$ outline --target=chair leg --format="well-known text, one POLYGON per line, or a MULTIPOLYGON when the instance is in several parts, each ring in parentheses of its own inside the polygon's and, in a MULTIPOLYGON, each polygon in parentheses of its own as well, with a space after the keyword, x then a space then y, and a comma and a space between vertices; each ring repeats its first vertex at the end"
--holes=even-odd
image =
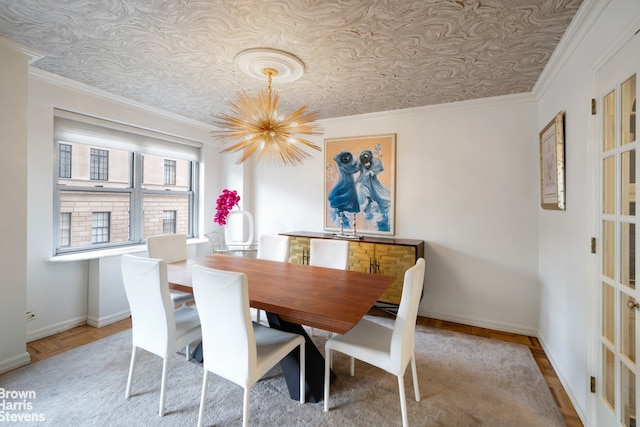
POLYGON ((261 310, 259 309, 257 309, 256 320, 257 323, 260 323, 261 314, 261 310))
POLYGON ((332 349, 325 347, 325 363, 324 386, 324 412, 328 412, 329 408, 330 383, 330 366, 332 365, 332 361, 333 353, 332 349))
POLYGON ((306 341, 299 345, 300 351, 300 387, 299 391, 300 399, 300 403, 305 403, 305 396, 306 392, 305 387, 306 363, 306 357, 305 353, 306 349, 306 341))
POLYGON ((190 344, 187 344, 185 348, 186 360, 186 361, 190 361, 190 344))
POLYGON ((159 414, 161 417, 164 416, 165 408, 165 399, 166 381, 168 366, 168 358, 163 358, 163 367, 161 383, 160 403, 159 406, 159 414))
POLYGON ((250 390, 250 386, 248 386, 244 389, 243 410, 243 427, 248 427, 249 415, 249 408, 250 390))
POLYGON ((137 347, 133 345, 132 349, 132 353, 131 357, 130 366, 127 383, 125 394, 125 398, 128 399, 130 396, 131 387, 133 374, 137 352, 137 347))
POLYGON ((404 389, 404 380, 402 375, 398 375, 398 379, 399 393, 401 409, 402 419, 402 423, 403 427, 408 427, 407 409, 405 392, 404 389))
POLYGON ((415 398, 415 399, 419 403, 421 398, 420 393, 417 374, 416 364, 415 359, 415 354, 411 359, 411 366, 413 379, 415 398))
POLYGON ((355 370, 355 361, 354 357, 350 357, 350 376, 354 376, 355 370))
POLYGON ((203 382, 202 386, 200 406, 199 410, 198 423, 198 427, 202 427, 204 420, 204 411, 206 402, 206 398, 208 383, 208 372, 205 368, 203 375, 203 382))

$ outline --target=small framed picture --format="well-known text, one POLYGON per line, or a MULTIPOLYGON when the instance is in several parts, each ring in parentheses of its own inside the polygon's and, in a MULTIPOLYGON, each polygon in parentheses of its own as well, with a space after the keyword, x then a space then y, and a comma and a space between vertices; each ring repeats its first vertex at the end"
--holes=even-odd
POLYGON ((541 205, 542 209, 565 210, 565 159, 564 136, 564 112, 559 112, 539 134, 540 164, 540 183, 541 205))

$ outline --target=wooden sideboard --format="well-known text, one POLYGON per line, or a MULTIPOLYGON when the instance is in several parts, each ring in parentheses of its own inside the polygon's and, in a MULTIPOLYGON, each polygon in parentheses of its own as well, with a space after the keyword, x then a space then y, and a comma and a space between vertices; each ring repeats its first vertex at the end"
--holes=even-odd
MULTIPOLYGON (((414 265, 418 258, 424 257, 424 241, 420 240, 367 236, 358 240, 349 240, 350 251, 348 266, 349 270, 388 275, 397 277, 393 284, 388 288, 380 298, 380 302, 396 305, 400 304, 405 271, 414 265)), ((310 239, 314 238, 331 239, 337 239, 329 233, 297 231, 293 232, 279 233, 290 237, 290 262, 294 263, 309 264, 310 239)))

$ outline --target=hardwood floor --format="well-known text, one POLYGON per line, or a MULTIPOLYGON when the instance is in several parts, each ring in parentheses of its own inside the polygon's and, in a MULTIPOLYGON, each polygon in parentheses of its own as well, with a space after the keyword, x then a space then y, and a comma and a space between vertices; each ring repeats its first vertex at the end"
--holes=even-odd
MULTIPOLYGON (((424 325, 488 338, 501 340, 525 345, 529 348, 545 379, 549 388, 568 427, 582 427, 583 425, 556 374, 545 354, 537 338, 476 327, 469 326, 433 319, 418 317, 418 323, 424 325)), ((39 361, 71 349, 105 337, 131 327, 131 318, 101 328, 97 328, 86 325, 79 326, 42 339, 27 343, 27 349, 31 357, 32 364, 39 361)), ((382 311, 371 314, 386 316, 382 311)))
POLYGON ((69 350, 100 339, 121 331, 131 328, 131 317, 121 321, 99 328, 94 327, 87 325, 83 325, 31 342, 27 344, 27 350, 30 355, 32 364, 37 362, 69 350))

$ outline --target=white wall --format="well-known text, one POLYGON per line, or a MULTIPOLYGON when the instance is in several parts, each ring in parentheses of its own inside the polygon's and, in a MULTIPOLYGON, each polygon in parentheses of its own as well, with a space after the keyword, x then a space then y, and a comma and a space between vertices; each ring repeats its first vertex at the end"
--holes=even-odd
MULTIPOLYGON (((397 133, 396 204, 396 237, 424 240, 427 269, 424 298, 419 309, 421 315, 503 330, 535 335, 538 327, 537 230, 538 190, 537 111, 533 97, 525 95, 336 119, 324 121, 325 138, 397 133)), ((257 165, 254 179, 256 234, 287 231, 322 231, 324 191, 323 154, 319 153, 301 166, 288 168, 257 165)))
POLYGON ((591 100, 594 96, 592 82, 594 67, 619 41, 621 34, 630 37, 640 26, 640 2, 633 0, 614 0, 610 2, 595 2, 598 7, 607 6, 605 10, 593 9, 602 16, 585 16, 585 35, 572 49, 573 53, 545 87, 539 101, 537 128, 541 129, 560 111, 565 111, 567 207, 565 212, 538 210, 539 222, 539 274, 541 287, 539 335, 546 352, 569 393, 578 412, 584 420, 587 415, 589 398, 588 379, 590 375, 596 375, 595 366, 591 366, 588 355, 593 351, 589 333, 595 314, 591 307, 594 296, 594 278, 590 275, 597 258, 590 254, 590 236, 596 236, 593 221, 594 205, 590 196, 594 191, 591 166, 593 159, 590 149, 593 145, 593 121, 602 117, 590 115, 591 100))
POLYGON ((0 158, 0 177, 2 184, 3 208, 0 214, 0 268, 2 274, 0 281, 0 292, 2 304, 0 308, 0 373, 27 363, 29 359, 25 344, 26 289, 25 289, 27 270, 25 255, 27 250, 25 235, 27 228, 27 128, 26 124, 28 79, 27 74, 29 56, 0 40, 0 109, 0 140, 3 154, 0 158))

